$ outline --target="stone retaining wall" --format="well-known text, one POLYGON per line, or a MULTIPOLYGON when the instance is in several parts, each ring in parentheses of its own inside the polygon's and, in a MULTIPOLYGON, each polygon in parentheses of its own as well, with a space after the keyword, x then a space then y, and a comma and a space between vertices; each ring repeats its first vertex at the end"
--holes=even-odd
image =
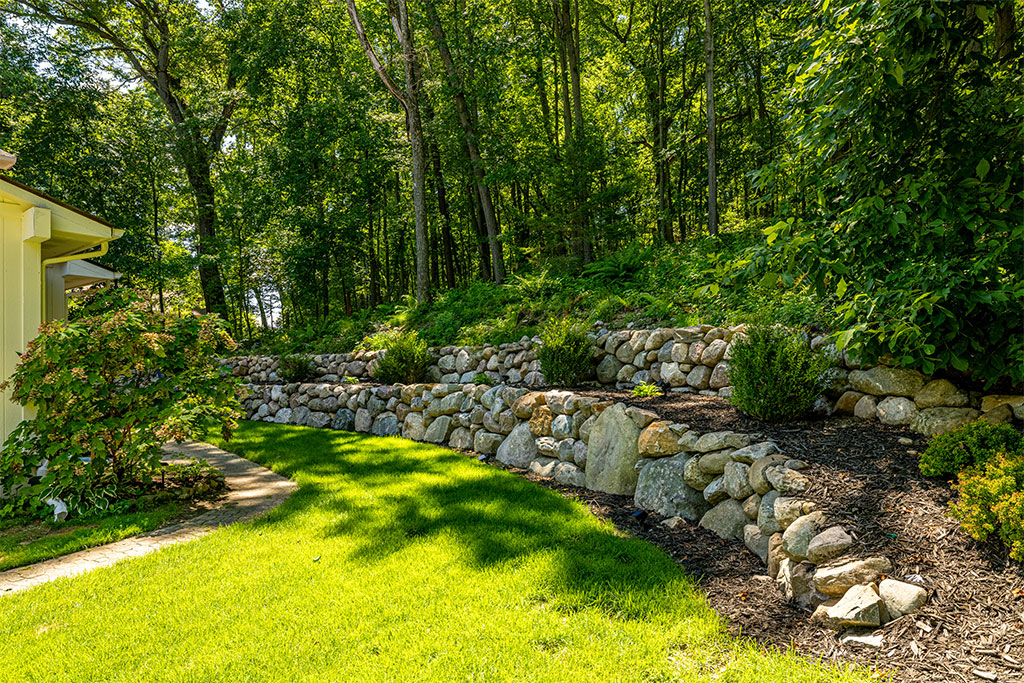
MULTIPOLYGON (((1024 395, 988 395, 962 390, 946 379, 933 379, 915 371, 876 366, 863 368, 848 356, 834 351, 837 362, 829 387, 814 409, 821 414, 846 414, 894 425, 906 425, 928 436, 939 434, 981 417, 992 422, 1024 420, 1024 395)), ((744 326, 718 327, 704 325, 691 327, 612 331, 598 327, 591 334, 596 379, 604 386, 630 387, 644 381, 661 383, 671 391, 690 392, 727 397, 731 394, 729 364, 734 339, 743 334, 744 326)), ((495 346, 473 347, 448 346, 430 349, 432 360, 427 372, 427 380, 436 383, 472 383, 480 372, 496 382, 527 387, 543 387, 546 383, 537 358, 538 338, 524 338, 517 342, 495 346)), ((313 375, 321 382, 333 383, 348 379, 370 381, 375 373, 378 351, 343 354, 322 354, 313 356, 313 375)), ((256 383, 279 382, 277 357, 266 356, 224 358, 222 362, 236 376, 256 383)), ((826 338, 819 336, 809 342, 816 347, 826 346, 826 338)))
POLYGON ((771 441, 754 442, 749 435, 733 432, 700 433, 683 424, 660 420, 654 412, 564 391, 535 392, 521 387, 447 383, 374 386, 306 383, 268 386, 253 385, 245 406, 249 419, 409 438, 493 456, 500 462, 572 485, 613 494, 634 496, 636 506, 663 515, 668 526, 693 521, 724 538, 741 540, 760 558, 788 598, 815 612, 815 617, 836 628, 875 626, 918 608, 928 596, 923 587, 885 577, 893 570, 887 558, 846 556, 853 538, 801 496, 811 484, 805 463, 787 456, 771 441))

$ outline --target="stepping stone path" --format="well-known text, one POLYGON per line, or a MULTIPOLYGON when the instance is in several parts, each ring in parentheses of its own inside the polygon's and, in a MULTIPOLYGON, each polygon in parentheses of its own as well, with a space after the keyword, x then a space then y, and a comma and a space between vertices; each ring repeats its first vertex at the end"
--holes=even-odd
POLYGON ((226 497, 216 502, 213 508, 189 518, 138 536, 0 573, 0 597, 63 577, 69 577, 101 567, 110 566, 123 559, 145 555, 163 547, 196 539, 223 526, 251 520, 275 508, 287 499, 297 487, 296 483, 259 465, 206 443, 188 442, 165 444, 163 451, 166 459, 198 458, 206 461, 223 472, 229 490, 226 497))

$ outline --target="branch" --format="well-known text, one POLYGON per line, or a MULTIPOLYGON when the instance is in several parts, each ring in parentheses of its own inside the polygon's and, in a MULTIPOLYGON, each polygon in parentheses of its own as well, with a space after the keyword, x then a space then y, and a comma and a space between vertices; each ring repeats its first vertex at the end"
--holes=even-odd
POLYGON ((374 70, 392 96, 407 110, 408 108, 406 94, 396 85, 387 72, 369 41, 355 5, 355 0, 347 0, 348 12, 360 44, 364 52, 370 61, 374 70))

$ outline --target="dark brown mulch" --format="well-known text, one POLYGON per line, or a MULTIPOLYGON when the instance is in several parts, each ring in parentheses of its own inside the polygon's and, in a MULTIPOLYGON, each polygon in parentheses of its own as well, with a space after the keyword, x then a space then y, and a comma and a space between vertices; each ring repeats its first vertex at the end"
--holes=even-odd
POLYGON ((652 513, 643 525, 629 516, 636 511, 631 497, 608 495, 527 476, 589 506, 593 513, 612 521, 619 528, 662 547, 690 573, 699 577, 713 607, 730 620, 730 632, 829 661, 854 662, 893 673, 893 679, 900 682, 1024 680, 1024 566, 1010 561, 1004 548, 994 543, 979 544, 962 532, 945 513, 952 493, 948 483, 923 477, 917 469, 918 453, 925 445, 922 437, 903 429, 849 419, 834 419, 773 425, 741 416, 725 399, 683 393, 638 400, 620 392, 587 392, 652 410, 665 419, 686 423, 698 431, 733 430, 758 434, 777 443, 786 453, 809 463, 813 487, 806 493, 834 523, 839 523, 856 538, 851 552, 857 556, 884 555, 894 561, 894 578, 920 577, 930 592, 929 602, 918 613, 896 619, 880 629, 884 641, 880 649, 842 645, 835 633, 810 622, 808 612, 786 602, 758 559, 739 542, 727 542, 691 523, 668 531, 652 513), (913 439, 911 446, 898 443, 900 439, 913 439))

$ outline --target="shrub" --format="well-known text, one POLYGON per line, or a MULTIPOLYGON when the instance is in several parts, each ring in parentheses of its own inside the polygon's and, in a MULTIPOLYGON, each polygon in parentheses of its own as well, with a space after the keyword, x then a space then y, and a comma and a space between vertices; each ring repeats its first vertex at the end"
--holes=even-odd
POLYGON ((642 382, 633 387, 631 394, 632 396, 637 398, 658 396, 662 393, 661 389, 657 384, 646 382, 642 382))
POLYGON ((979 541, 983 541, 994 535, 1009 547, 1011 559, 1024 562, 1024 455, 1000 452, 992 455, 982 466, 968 468, 959 474, 959 482, 953 486, 959 493, 959 500, 950 503, 952 516, 960 520, 963 530, 979 541))
POLYGON ((483 373, 477 373, 473 379, 473 383, 478 384, 491 385, 495 381, 490 377, 483 373))
POLYGON ((415 331, 400 332, 395 331, 390 333, 388 345, 377 357, 377 363, 375 378, 384 383, 413 383, 421 380, 430 362, 430 359, 426 344, 415 331))
POLYGON ((593 372, 591 345, 583 325, 577 321, 567 318, 550 320, 541 333, 541 345, 538 354, 543 374, 550 383, 565 386, 573 386, 590 377, 593 372))
POLYGON ((808 412, 827 383, 832 370, 832 360, 823 352, 811 349, 805 335, 781 327, 756 324, 748 328, 746 335, 734 342, 729 374, 733 389, 730 401, 742 412, 763 420, 778 421, 797 418, 808 412))
POLYGON ((279 358, 277 374, 284 382, 302 382, 311 377, 313 370, 312 360, 310 356, 305 354, 291 354, 289 355, 284 355, 279 358))
POLYGON ((228 438, 240 411, 235 382, 214 360, 219 352, 235 347, 219 321, 211 316, 164 317, 138 305, 69 322, 55 321, 42 325, 38 337, 29 343, 10 380, 1 386, 11 389, 12 400, 36 407, 36 417, 21 423, 11 434, 0 453, 0 487, 14 494, 0 504, 0 516, 22 509, 38 513, 44 508, 41 501, 52 498, 64 501, 72 515, 105 509, 138 482, 148 481, 159 466, 161 445, 169 439, 197 438, 214 421, 228 438), (45 463, 45 475, 37 469, 45 463))
POLYGON ((921 473, 927 476, 955 475, 970 467, 982 465, 998 452, 1017 454, 1024 452, 1024 437, 1011 426, 1007 424, 992 424, 982 421, 976 421, 935 437, 921 456, 919 465, 921 473))

